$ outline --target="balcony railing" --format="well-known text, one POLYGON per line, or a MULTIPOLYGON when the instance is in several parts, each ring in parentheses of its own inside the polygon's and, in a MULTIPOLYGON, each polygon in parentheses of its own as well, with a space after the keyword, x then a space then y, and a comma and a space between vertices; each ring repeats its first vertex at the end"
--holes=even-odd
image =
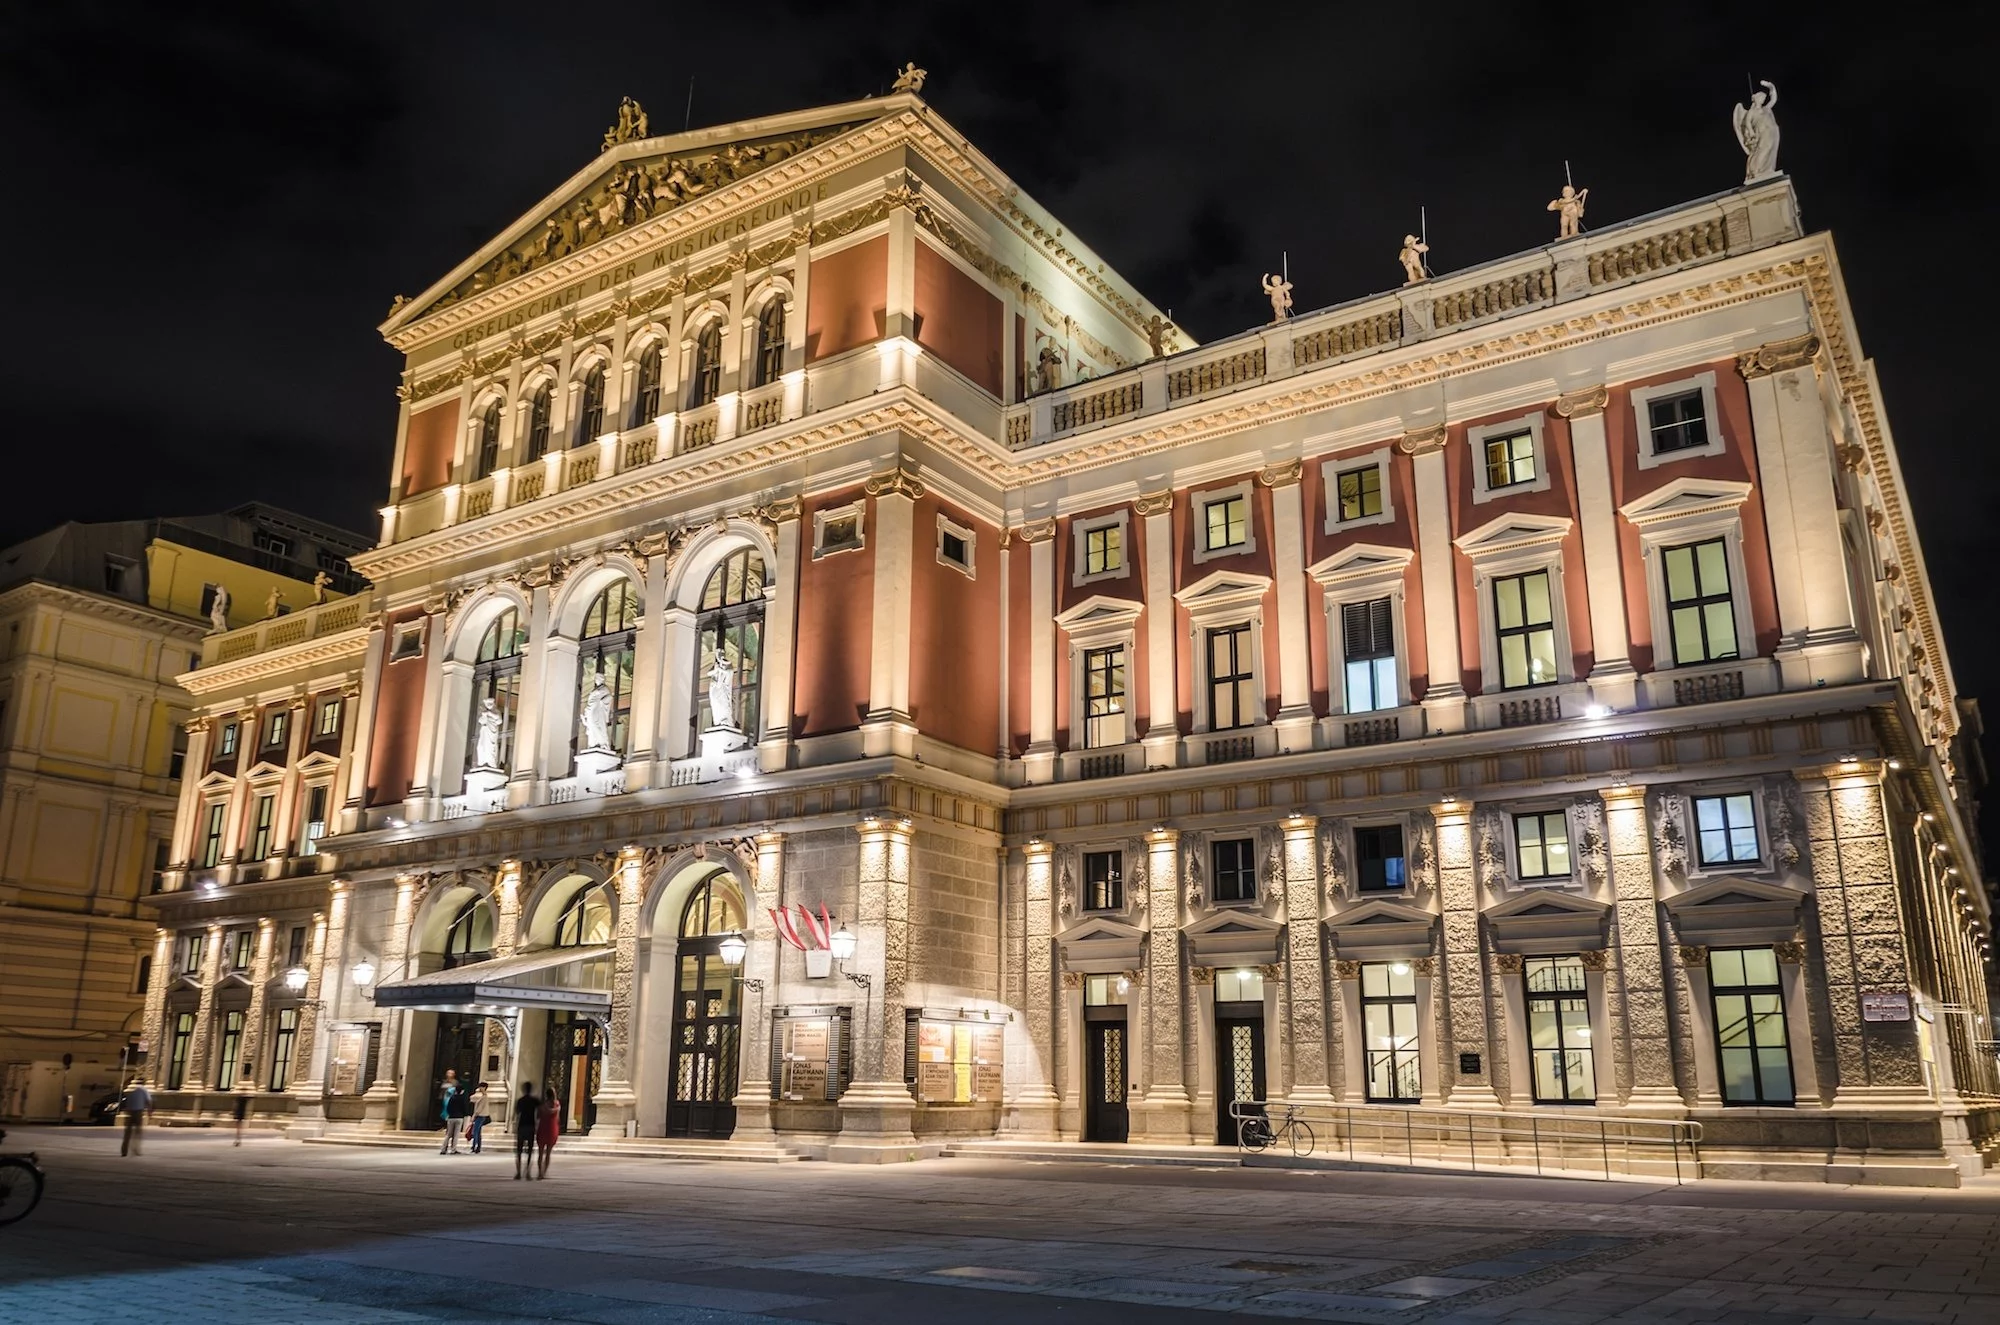
POLYGON ((242 659, 271 650, 341 633, 359 627, 365 599, 354 597, 334 600, 223 633, 208 636, 203 642, 202 666, 206 667, 242 659))

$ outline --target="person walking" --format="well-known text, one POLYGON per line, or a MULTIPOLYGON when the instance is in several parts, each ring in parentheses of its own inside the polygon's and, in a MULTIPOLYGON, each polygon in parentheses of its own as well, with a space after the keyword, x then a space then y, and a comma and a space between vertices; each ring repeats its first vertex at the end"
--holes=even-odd
POLYGON ((121 1099, 118 1108, 123 1121, 123 1132, 120 1156, 140 1154, 144 1120, 153 1110, 153 1097, 145 1085, 134 1080, 121 1099))
POLYGON ((540 1100, 534 1092, 532 1082, 523 1081, 520 1096, 514 1100, 511 1124, 515 1139, 516 1179, 534 1179, 534 1149, 539 1119, 540 1100))
POLYGON ((469 1136, 471 1153, 478 1154, 482 1152, 482 1134, 485 1127, 492 1120, 487 1112, 489 1088, 486 1082, 480 1080, 471 1092, 470 1105, 469 1136))
POLYGON ((459 1090, 455 1069, 447 1069, 440 1089, 438 1106, 439 1116, 444 1126, 444 1138, 440 1148, 440 1154, 452 1153, 456 1148, 457 1135, 452 1116, 452 1103, 459 1090))
POLYGON ((238 1147, 242 1145, 250 1104, 250 1096, 245 1093, 237 1093, 234 1103, 234 1146, 238 1147))
POLYGON ((447 1136, 447 1152, 453 1154, 465 1153, 460 1147, 460 1140, 466 1134, 474 1109, 471 1091, 461 1083, 456 1088, 445 1105, 447 1136))
POLYGON ((536 1134, 538 1161, 537 1177, 545 1179, 552 1152, 559 1136, 563 1103, 555 1090, 553 1083, 549 1083, 545 1088, 538 1112, 536 1134))

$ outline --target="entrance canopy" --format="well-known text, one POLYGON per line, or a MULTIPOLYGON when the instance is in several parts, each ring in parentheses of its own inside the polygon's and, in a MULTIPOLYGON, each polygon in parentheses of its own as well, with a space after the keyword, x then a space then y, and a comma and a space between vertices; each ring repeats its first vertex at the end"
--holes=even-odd
POLYGON ((469 964, 377 986, 374 1000, 378 1007, 428 1011, 498 1013, 521 1009, 552 1009, 604 1015, 609 1014, 613 947, 601 946, 549 949, 469 964))

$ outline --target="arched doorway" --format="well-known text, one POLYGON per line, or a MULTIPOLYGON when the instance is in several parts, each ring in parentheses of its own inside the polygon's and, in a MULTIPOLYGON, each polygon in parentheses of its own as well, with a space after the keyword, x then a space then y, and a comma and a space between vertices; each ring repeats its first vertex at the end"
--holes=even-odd
POLYGON ((720 949, 724 937, 742 933, 745 919, 740 895, 726 871, 718 869, 695 886, 681 914, 676 951, 676 970, 666 1135, 682 1137, 728 1138, 736 1122, 733 1102, 740 1074, 741 990, 736 968, 723 960, 720 949))
MULTIPOLYGON (((487 1018, 469 1011, 437 1013, 428 1101, 424 1108, 424 1129, 441 1131, 445 1125, 441 1107, 442 1083, 447 1070, 454 1072, 459 1083, 468 1089, 484 1077, 487 1018)), ((490 960, 494 946, 495 914, 491 901, 467 888, 442 897, 432 925, 449 915, 443 931, 441 957, 420 961, 420 967, 438 966, 449 970, 490 960)), ((425 946, 428 951, 437 951, 435 936, 425 946)))
MULTIPOLYGON (((595 1097, 601 1087, 605 1038, 604 1027, 597 1018, 572 1011, 550 1014, 544 1059, 546 1083, 554 1085, 564 1105, 560 1127, 564 1134, 587 1135, 598 1118, 595 1097)), ((587 876, 576 876, 558 883, 540 912, 555 911, 554 928, 548 938, 554 948, 599 948, 612 942, 614 925, 612 896, 608 885, 587 876)))

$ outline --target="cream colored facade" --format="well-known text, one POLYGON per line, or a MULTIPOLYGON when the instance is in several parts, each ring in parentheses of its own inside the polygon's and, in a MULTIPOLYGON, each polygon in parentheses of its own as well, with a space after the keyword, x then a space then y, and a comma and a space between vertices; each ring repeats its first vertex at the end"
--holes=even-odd
POLYGON ((241 1090, 300 1129, 430 1127, 444 1067, 503 1083, 554 1080, 592 1137, 699 1138, 855 1160, 899 1158, 967 1137, 1217 1142, 1233 1100, 1698 1122, 1709 1173, 1950 1185, 1982 1167, 2000 1112, 1985 982, 1991 912, 1974 845, 1966 736, 1889 430, 1825 234, 1805 233, 1783 177, 1193 349, 1146 302, 911 95, 668 137, 622 140, 382 328, 409 363, 370 603, 215 639, 187 683, 202 707, 175 842, 147 1016, 170 1109, 194 1117, 241 1090), (295 733, 335 694, 348 700, 324 742, 215 766, 216 733, 300 704, 295 733), (313 786, 329 835, 301 855, 313 786), (836 960, 819 927, 854 938, 836 960))

